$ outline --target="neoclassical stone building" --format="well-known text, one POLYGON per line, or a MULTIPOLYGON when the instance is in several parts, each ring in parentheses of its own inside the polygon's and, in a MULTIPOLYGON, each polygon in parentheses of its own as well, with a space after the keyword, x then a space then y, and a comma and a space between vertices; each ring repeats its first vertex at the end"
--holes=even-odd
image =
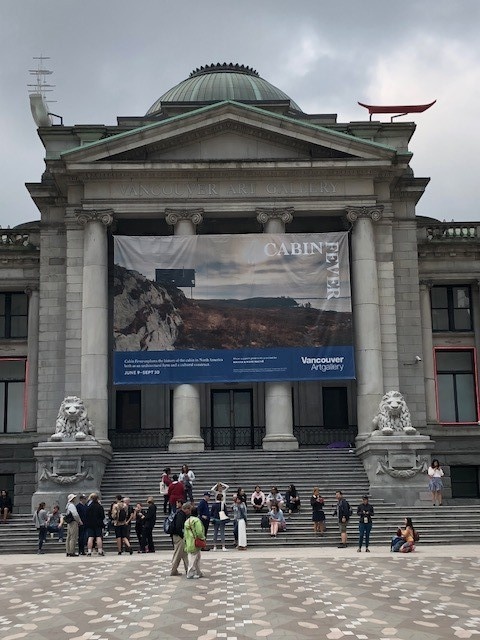
MULTIPOLYGON (((202 67, 161 96, 144 116, 118 117, 116 126, 47 124, 37 130, 45 149, 45 171, 37 183, 26 184, 40 214, 40 220, 1 232, 0 259, 0 483, 14 493, 16 506, 28 505, 40 479, 34 456, 50 473, 62 475, 58 450, 48 460, 34 448, 53 434, 59 406, 65 396, 80 395, 94 424, 97 448, 93 486, 97 486, 112 448, 156 447, 176 451, 231 448, 291 449, 354 441, 378 494, 417 472, 432 454, 446 462, 453 499, 479 497, 479 433, 477 347, 480 336, 478 249, 479 228, 476 224, 440 223, 435 217, 450 217, 447 211, 432 212, 432 219, 416 217, 415 208, 430 179, 413 175, 409 142, 416 128, 413 122, 358 121, 338 123, 335 114, 307 114, 288 96, 247 67, 225 64, 202 67), (347 237, 354 373, 351 377, 263 378, 213 380, 199 376, 182 382, 118 378, 115 370, 117 277, 114 238, 157 238, 193 236, 297 235, 305 240, 341 235, 347 237), (399 434, 387 442, 372 436, 372 423, 384 393, 398 389, 406 400, 417 435, 414 445, 399 434), (387 473, 378 474, 379 461, 387 473)), ((63 473, 80 473, 84 466, 80 444, 69 446, 81 457, 63 473)), ((143 331, 140 314, 136 313, 133 333, 143 331)), ((163 261, 164 272, 174 272, 174 262, 163 261)))

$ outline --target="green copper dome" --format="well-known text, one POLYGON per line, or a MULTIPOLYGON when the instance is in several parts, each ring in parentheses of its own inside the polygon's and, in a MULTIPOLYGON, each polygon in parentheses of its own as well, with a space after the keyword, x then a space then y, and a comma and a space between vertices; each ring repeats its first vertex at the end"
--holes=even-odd
POLYGON ((258 72, 247 66, 230 63, 218 63, 198 68, 190 74, 189 78, 181 82, 162 95, 152 106, 145 115, 151 115, 161 110, 162 104, 175 103, 209 103, 230 100, 249 103, 262 102, 289 101, 291 109, 301 112, 301 110, 293 100, 282 91, 259 76, 258 72))

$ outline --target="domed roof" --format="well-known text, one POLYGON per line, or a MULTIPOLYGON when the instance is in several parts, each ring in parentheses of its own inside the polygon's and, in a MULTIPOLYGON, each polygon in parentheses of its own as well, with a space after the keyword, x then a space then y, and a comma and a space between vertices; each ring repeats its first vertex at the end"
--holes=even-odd
POLYGON ((188 78, 178 84, 165 93, 151 106, 146 115, 150 115, 161 110, 162 103, 185 103, 194 102, 209 103, 227 100, 250 103, 254 102, 289 101, 292 109, 301 112, 300 108, 288 95, 259 76, 258 72, 250 67, 231 63, 218 63, 195 69, 188 78))

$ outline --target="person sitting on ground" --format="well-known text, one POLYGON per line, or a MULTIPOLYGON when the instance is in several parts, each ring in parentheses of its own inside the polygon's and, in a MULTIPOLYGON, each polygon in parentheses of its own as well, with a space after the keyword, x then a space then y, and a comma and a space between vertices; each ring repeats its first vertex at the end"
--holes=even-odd
POLYGON ((3 518, 2 522, 6 524, 8 518, 12 515, 13 506, 12 501, 8 494, 8 490, 1 490, 0 495, 0 518, 3 518))
POLYGON ((324 507, 325 505, 323 497, 320 494, 318 487, 314 487, 311 499, 312 515, 313 529, 314 533, 318 533, 323 536, 325 529, 325 519, 324 507))
POLYGON ((257 485, 254 491, 251 496, 251 504, 257 513, 262 511, 266 503, 266 499, 265 495, 261 489, 261 487, 257 485))
POLYGON ((58 538, 58 542, 64 542, 63 518, 58 505, 54 505, 52 511, 48 514, 47 525, 47 532, 53 534, 57 534, 58 538))
POLYGON ((416 535, 412 520, 410 517, 406 517, 404 521, 404 528, 399 528, 397 531, 397 535, 391 540, 391 551, 406 553, 414 551, 414 544, 416 535))
POLYGON ((282 495, 278 490, 277 486, 272 486, 271 491, 266 498, 266 505, 270 510, 275 503, 280 510, 284 505, 284 499, 282 495))
POLYGON ((286 527, 286 523, 284 515, 282 511, 277 504, 272 504, 271 508, 267 515, 269 519, 270 529, 270 536, 276 538, 279 531, 285 531, 286 527))
POLYGON ((285 498, 286 508, 289 514, 294 513, 299 511, 301 502, 298 493, 294 484, 290 484, 285 494, 285 498))
POLYGON ((103 546, 103 525, 105 517, 104 507, 99 503, 99 497, 97 493, 93 493, 89 495, 89 500, 86 512, 86 523, 85 521, 87 532, 87 556, 91 556, 94 544, 95 543, 97 549, 98 555, 102 556, 104 555, 103 546))

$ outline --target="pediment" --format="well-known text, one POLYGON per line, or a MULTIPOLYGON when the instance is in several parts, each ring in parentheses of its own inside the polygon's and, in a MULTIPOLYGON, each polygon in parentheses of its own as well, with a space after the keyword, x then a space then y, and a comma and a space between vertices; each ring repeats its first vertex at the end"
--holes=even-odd
POLYGON ((65 153, 63 157, 68 164, 139 163, 230 161, 305 160, 319 159, 347 161, 351 159, 378 160, 394 160, 395 150, 339 132, 236 103, 222 103, 122 133, 65 153))

